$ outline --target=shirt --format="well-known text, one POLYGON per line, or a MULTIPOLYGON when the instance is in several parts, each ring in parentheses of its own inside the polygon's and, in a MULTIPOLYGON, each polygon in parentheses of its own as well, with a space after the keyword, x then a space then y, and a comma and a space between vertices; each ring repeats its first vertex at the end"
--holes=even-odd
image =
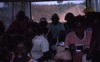
POLYGON ((43 52, 45 52, 49 51, 49 44, 46 38, 42 35, 37 36, 37 34, 32 40, 33 45, 34 45, 31 50, 31 52, 30 52, 33 58, 38 59, 42 57, 43 56, 43 52))
POLYGON ((65 30, 64 26, 62 25, 64 24, 58 23, 57 25, 53 25, 51 22, 48 26, 49 30, 50 29, 53 36, 53 38, 56 38, 60 37, 60 31, 65 30))
POLYGON ((75 32, 72 32, 67 35, 65 39, 65 46, 69 46, 71 44, 76 44, 74 45, 81 44, 85 44, 83 45, 87 48, 89 48, 91 38, 91 34, 92 35, 90 31, 84 31, 84 38, 82 40, 78 39, 78 38, 75 34, 75 32))

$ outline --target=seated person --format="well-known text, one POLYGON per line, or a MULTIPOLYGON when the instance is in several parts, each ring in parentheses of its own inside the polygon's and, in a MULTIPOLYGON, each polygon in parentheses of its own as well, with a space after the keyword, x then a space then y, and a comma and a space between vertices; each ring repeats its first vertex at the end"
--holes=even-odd
POLYGON ((30 52, 32 57, 33 58, 37 59, 39 62, 43 62, 43 61, 47 60, 49 53, 48 55, 49 47, 49 42, 48 41, 41 32, 41 29, 38 23, 35 24, 37 25, 33 28, 34 32, 36 35, 32 40, 33 47, 32 48, 30 52))
MULTIPOLYGON (((76 16, 75 19, 74 26, 73 27, 74 31, 69 33, 66 37, 65 40, 65 46, 69 47, 70 44, 75 44, 73 45, 78 46, 81 45, 79 44, 84 45, 84 49, 82 50, 87 50, 87 47, 89 49, 90 42, 91 38, 91 32, 90 31, 86 31, 85 29, 84 20, 85 20, 83 16, 76 16)), ((82 58, 83 52, 79 50, 75 50, 74 49, 75 53, 73 57, 73 60, 77 62, 82 62, 82 58), (77 58, 76 59, 76 57, 77 57, 77 58)), ((82 47, 78 47, 78 49, 80 48, 82 47)), ((76 48, 76 47, 75 46, 75 48, 76 48)), ((73 53, 72 52, 72 54, 73 54, 73 53)))
POLYGON ((11 58, 10 62, 37 62, 37 61, 28 56, 29 50, 27 41, 25 39, 25 37, 24 39, 21 35, 20 38, 16 38, 18 39, 14 41, 16 41, 15 48, 13 52, 11 52, 11 58))

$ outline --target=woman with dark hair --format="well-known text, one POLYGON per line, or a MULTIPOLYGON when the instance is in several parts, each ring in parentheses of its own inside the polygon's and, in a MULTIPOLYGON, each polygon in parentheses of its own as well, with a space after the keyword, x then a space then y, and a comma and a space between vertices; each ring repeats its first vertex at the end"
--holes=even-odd
POLYGON ((65 29, 66 33, 66 35, 71 32, 73 31, 72 27, 74 20, 75 16, 71 13, 67 13, 65 16, 65 18, 64 18, 66 22, 64 24, 65 29))
POLYGON ((76 16, 75 19, 73 27, 74 31, 69 33, 66 37, 65 40, 65 46, 69 48, 69 47, 71 44, 75 45, 75 49, 73 54, 72 52, 73 56, 73 61, 80 62, 82 62, 82 59, 83 51, 87 51, 87 49, 89 49, 90 42, 91 38, 91 32, 89 31, 85 31, 85 29, 84 20, 85 20, 83 16, 76 16))

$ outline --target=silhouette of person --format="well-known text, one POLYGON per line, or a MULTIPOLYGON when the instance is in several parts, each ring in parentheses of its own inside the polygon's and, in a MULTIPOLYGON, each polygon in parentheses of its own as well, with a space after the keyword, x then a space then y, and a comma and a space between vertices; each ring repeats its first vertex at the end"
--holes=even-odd
POLYGON ((14 46, 14 51, 11 52, 11 60, 9 61, 14 62, 37 62, 37 61, 28 56, 29 51, 30 52, 29 48, 30 50, 28 43, 27 44, 27 39, 23 36, 18 35, 18 36, 15 37, 15 40, 16 44, 14 46))
POLYGON ((63 24, 59 22, 59 17, 57 13, 54 13, 51 18, 52 22, 48 25, 48 27, 51 31, 52 35, 52 44, 51 48, 52 46, 52 51, 54 54, 55 55, 56 54, 56 50, 58 42, 62 40, 59 39, 61 39, 61 35, 64 35, 61 33, 64 33, 65 29, 63 24))
POLYGON ((33 29, 36 35, 35 36, 32 40, 33 47, 32 48, 30 52, 30 53, 32 57, 33 58, 34 58, 40 62, 44 62, 42 61, 46 60, 47 56, 48 57, 47 53, 49 50, 49 42, 48 41, 44 36, 41 31, 41 29, 38 23, 34 24, 36 25, 33 29))
POLYGON ((73 27, 74 31, 69 33, 66 37, 65 40, 65 46, 69 48, 70 45, 73 44, 75 45, 75 48, 78 48, 78 45, 82 46, 82 49, 84 47, 84 49, 81 50, 81 49, 79 50, 75 49, 75 54, 73 56, 73 60, 77 62, 81 62, 82 61, 82 57, 83 53, 82 51, 88 48, 89 48, 91 37, 91 32, 87 31, 85 31, 84 22, 85 18, 84 20, 84 17, 79 15, 80 16, 76 16, 75 19, 73 27))
POLYGON ((98 22, 94 25, 93 29, 92 36, 90 44, 90 49, 88 54, 87 55, 86 59, 89 60, 90 60, 91 58, 92 62, 100 62, 100 28, 99 30, 100 27, 100 13, 98 13, 99 15, 95 17, 97 18, 94 19, 98 22))
POLYGON ((16 15, 16 20, 12 23, 8 29, 7 28, 6 34, 14 34, 27 35, 27 34, 29 31, 29 24, 28 20, 26 20, 25 16, 26 18, 25 13, 25 12, 21 10, 22 11, 19 11, 16 15))

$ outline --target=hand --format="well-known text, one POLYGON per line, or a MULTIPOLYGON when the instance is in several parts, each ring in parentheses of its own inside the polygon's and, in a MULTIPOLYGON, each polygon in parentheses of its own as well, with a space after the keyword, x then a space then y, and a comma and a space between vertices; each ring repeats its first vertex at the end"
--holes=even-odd
POLYGON ((14 52, 10 52, 11 56, 11 59, 14 60, 15 56, 14 52))
POLYGON ((86 59, 87 60, 89 61, 91 59, 91 55, 89 54, 87 54, 86 59))

